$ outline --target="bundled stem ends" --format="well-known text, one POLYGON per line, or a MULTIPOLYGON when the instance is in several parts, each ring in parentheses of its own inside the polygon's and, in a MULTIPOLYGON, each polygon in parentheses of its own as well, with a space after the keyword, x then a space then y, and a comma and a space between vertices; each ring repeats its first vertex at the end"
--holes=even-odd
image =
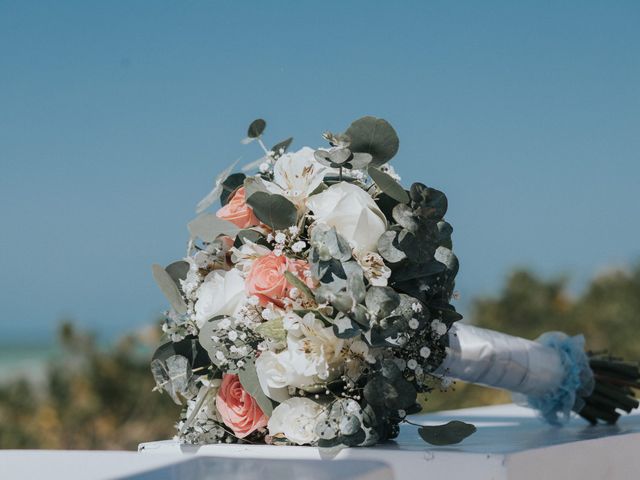
POLYGON ((577 413, 592 424, 603 422, 614 424, 621 415, 620 410, 629 413, 640 406, 640 402, 636 399, 634 389, 640 389, 640 369, 638 364, 629 362, 610 356, 590 353, 590 366, 594 374, 595 386, 593 392, 587 397, 583 398, 585 404, 577 413))

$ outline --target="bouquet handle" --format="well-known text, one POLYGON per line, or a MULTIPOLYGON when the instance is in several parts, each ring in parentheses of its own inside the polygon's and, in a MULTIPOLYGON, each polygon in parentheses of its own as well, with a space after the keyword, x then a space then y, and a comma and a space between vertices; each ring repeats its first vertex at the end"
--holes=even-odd
POLYGON ((628 412, 639 406, 631 388, 638 388, 639 371, 637 365, 609 357, 597 357, 584 352, 584 337, 580 335, 572 337, 560 332, 547 332, 535 341, 456 322, 449 331, 449 345, 446 358, 435 373, 468 382, 502 389, 512 392, 516 402, 535 408, 547 422, 556 425, 568 421, 571 410, 578 413, 592 423, 602 420, 611 423, 615 422, 620 415, 615 410, 620 409, 628 412))

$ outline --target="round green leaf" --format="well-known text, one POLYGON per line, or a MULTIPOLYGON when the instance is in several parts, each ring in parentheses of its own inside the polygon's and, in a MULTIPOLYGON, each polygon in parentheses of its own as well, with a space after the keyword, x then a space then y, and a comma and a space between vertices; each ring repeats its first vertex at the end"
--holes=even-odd
POLYGON ((297 210, 294 204, 281 195, 257 191, 247 199, 247 203, 252 207, 255 214, 261 221, 275 230, 283 230, 297 224, 297 210))
POLYGON ((375 166, 379 166, 390 160, 397 152, 399 148, 399 140, 397 134, 391 125, 385 120, 370 116, 366 116, 353 122, 345 133, 351 138, 350 148, 352 152, 369 153, 372 157, 371 165, 375 166))
POLYGON ((260 118, 253 121, 250 125, 248 129, 247 136, 250 138, 256 138, 260 136, 264 131, 266 127, 266 121, 260 118))

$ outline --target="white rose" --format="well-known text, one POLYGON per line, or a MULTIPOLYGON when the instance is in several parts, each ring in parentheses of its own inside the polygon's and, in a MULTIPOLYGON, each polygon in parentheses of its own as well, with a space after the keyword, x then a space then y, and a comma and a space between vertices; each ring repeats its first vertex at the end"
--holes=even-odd
POLYGON ((290 441, 299 445, 315 443, 319 438, 316 432, 316 423, 318 418, 325 408, 317 403, 305 397, 293 397, 283 402, 274 409, 267 425, 270 435, 283 434, 290 441))
POLYGON ((320 184, 323 180, 327 169, 314 158, 314 150, 309 147, 304 147, 295 152, 285 154, 278 159, 274 166, 274 176, 273 183, 269 182, 266 184, 269 191, 277 194, 284 195, 300 208, 303 208, 305 202, 310 195, 320 184))
POLYGON ((358 186, 345 182, 341 182, 333 185, 324 191, 309 198, 307 205, 312 211, 317 222, 326 224, 331 227, 335 227, 337 232, 341 235, 353 246, 355 251, 360 253, 369 252, 376 252, 379 237, 386 231, 387 222, 385 217, 369 194, 358 186))
POLYGON ((286 351, 279 354, 269 351, 265 351, 260 354, 255 363, 256 371, 261 388, 266 396, 276 401, 281 402, 287 400, 290 396, 288 393, 288 386, 292 380, 293 369, 287 359, 288 356, 286 351))
POLYGON ((238 270, 234 269, 229 271, 215 270, 207 275, 202 285, 196 290, 195 317, 198 327, 200 327, 208 320, 218 315, 234 315, 246 299, 244 280, 238 270))

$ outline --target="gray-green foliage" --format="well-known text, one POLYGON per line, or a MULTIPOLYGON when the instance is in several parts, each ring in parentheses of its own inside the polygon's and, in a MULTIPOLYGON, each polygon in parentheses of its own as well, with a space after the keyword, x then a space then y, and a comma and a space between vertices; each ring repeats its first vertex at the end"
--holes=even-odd
POLYGON ((365 116, 353 122, 344 134, 350 138, 350 149, 354 152, 371 154, 372 158, 370 164, 373 166, 379 166, 387 162, 394 157, 399 148, 399 140, 397 134, 393 128, 386 120, 377 118, 370 116, 365 116))
POLYGON ((451 250, 451 226, 443 220, 447 210, 447 198, 442 192, 419 183, 414 183, 410 189, 408 203, 396 203, 394 207, 387 203, 386 208, 391 210, 391 214, 395 223, 382 235, 378 243, 379 252, 388 263, 392 265, 392 287, 419 299, 426 304, 436 304, 438 311, 445 310, 446 321, 452 321, 460 318, 448 303, 454 288, 454 281, 458 268, 458 260, 451 250))
POLYGON ((408 409, 416 403, 417 396, 417 392, 413 384, 405 379, 397 365, 391 360, 383 360, 378 367, 365 386, 363 393, 366 400, 373 408, 382 408, 384 412, 396 412, 401 409, 408 409))
POLYGON ((254 213, 258 219, 275 230, 283 230, 289 227, 297 224, 297 210, 294 204, 285 197, 281 195, 259 191, 254 193, 246 200, 248 205, 252 207, 254 213))
POLYGON ((206 350, 209 356, 211 363, 222 370, 231 373, 238 373, 236 361, 242 359, 244 360, 247 354, 252 351, 248 347, 246 342, 239 337, 233 341, 228 340, 222 341, 226 336, 223 331, 227 330, 222 326, 222 322, 231 322, 233 318, 224 316, 216 316, 204 323, 200 328, 198 339, 199 344, 206 350), (237 347, 232 351, 231 346, 237 347), (242 351, 245 347, 247 352, 242 351))
POLYGON ((248 138, 257 138, 262 135, 266 127, 266 121, 260 118, 255 120, 249 125, 247 133, 248 138))
POLYGON ((220 235, 234 236, 240 229, 232 223, 217 217, 215 213, 207 212, 201 214, 192 221, 188 223, 188 229, 192 239, 199 239, 204 242, 211 243, 220 235))
POLYGON ((393 178, 388 174, 372 166, 367 169, 369 175, 379 188, 383 192, 395 200, 403 204, 409 203, 409 196, 402 186, 393 178))
POLYGON ((367 292, 362 269, 352 256, 350 246, 343 237, 338 234, 334 228, 319 225, 313 229, 311 237, 311 250, 309 256, 312 274, 319 280, 319 285, 314 292, 315 299, 320 303, 330 303, 337 311, 333 326, 334 334, 340 338, 350 338, 360 334, 362 330, 369 330, 369 314, 364 305, 367 292))
POLYGON ((255 364, 253 360, 247 360, 239 370, 238 375, 241 384, 244 389, 258 404, 260 408, 267 417, 271 416, 274 406, 273 402, 264 393, 260 385, 256 370, 255 364))
POLYGON ((180 314, 186 313, 187 308, 179 288, 179 286, 168 272, 161 266, 155 263, 152 267, 153 276, 160 289, 176 312, 180 314))
POLYGON ((436 426, 421 426, 418 431, 422 439, 428 443, 437 446, 445 446, 459 443, 477 430, 474 425, 459 421, 451 421, 445 424, 436 426))
POLYGON ((197 388, 195 384, 195 379, 190 365, 188 359, 180 355, 173 355, 163 360, 158 358, 151 361, 151 370, 158 387, 167 392, 172 399, 177 404, 183 404, 184 401, 193 397, 197 392, 197 388))

